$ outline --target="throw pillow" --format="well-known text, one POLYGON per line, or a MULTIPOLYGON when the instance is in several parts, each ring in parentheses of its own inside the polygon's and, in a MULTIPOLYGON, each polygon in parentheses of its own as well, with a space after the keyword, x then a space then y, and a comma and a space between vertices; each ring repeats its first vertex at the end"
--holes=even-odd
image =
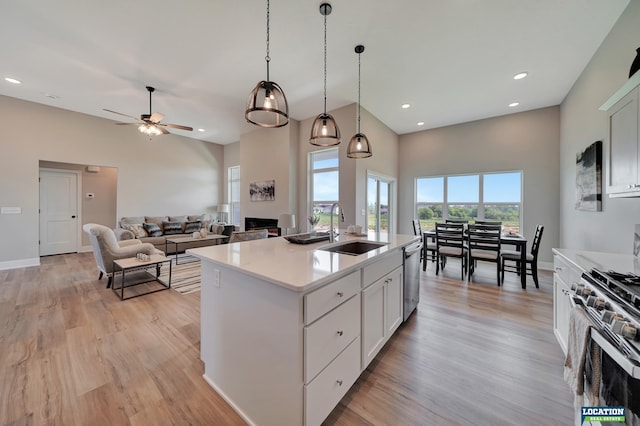
POLYGON ((185 233, 190 233, 198 231, 202 228, 202 224, 199 220, 197 221, 187 221, 186 224, 185 229, 185 233))
POLYGON ((142 223, 139 223, 135 224, 124 224, 122 225, 123 229, 131 230, 130 231, 134 233, 135 238, 141 238, 146 237, 149 235, 148 234, 144 227, 142 223))
POLYGON ((145 216, 145 223, 153 223, 157 224, 160 228, 162 231, 163 229, 163 222, 168 220, 168 216, 160 217, 153 217, 145 216))
POLYGON ((177 222, 163 221, 163 227, 165 236, 166 235, 170 235, 179 234, 183 233, 182 228, 182 224, 181 222, 177 222))
POLYGON ((157 237, 162 236, 162 231, 158 225, 154 223, 144 223, 143 226, 145 230, 151 238, 152 237, 157 237))

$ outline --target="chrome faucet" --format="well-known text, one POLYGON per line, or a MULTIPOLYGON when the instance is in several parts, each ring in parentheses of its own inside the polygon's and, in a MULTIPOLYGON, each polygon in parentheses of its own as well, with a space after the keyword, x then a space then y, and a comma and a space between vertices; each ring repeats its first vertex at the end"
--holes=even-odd
POLYGON ((334 242, 334 236, 333 217, 333 213, 336 206, 340 208, 339 209, 340 221, 343 222, 345 221, 343 211, 343 209, 339 202, 337 202, 332 204, 330 212, 330 221, 329 238, 331 243, 334 242))

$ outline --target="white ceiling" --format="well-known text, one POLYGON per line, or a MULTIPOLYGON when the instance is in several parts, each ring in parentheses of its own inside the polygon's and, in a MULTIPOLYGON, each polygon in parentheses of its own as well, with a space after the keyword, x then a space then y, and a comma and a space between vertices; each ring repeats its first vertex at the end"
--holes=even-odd
MULTIPOLYGON (((357 57, 353 47, 364 43, 366 49, 362 56, 362 106, 399 134, 560 104, 630 0, 396 0, 388 3, 377 0, 332 0, 333 12, 328 18, 327 110, 357 101, 357 57), (516 81, 511 79, 518 71, 529 71, 527 79, 516 81), (521 103, 516 109, 507 107, 513 100, 521 103), (404 102, 412 104, 410 109, 401 109, 404 102)), ((0 10, 0 76, 21 79, 23 84, 14 86, 0 79, 0 94, 119 121, 121 117, 102 111, 103 107, 135 116, 148 112, 147 84, 156 87, 152 109, 165 114, 164 122, 204 128, 206 132, 171 130, 177 134, 223 144, 238 141, 241 134, 255 129, 243 119, 248 94, 259 80, 265 79, 266 0, 188 0, 165 2, 146 0, 81 1, 4 0, 0 10)), ((323 110, 323 23, 318 0, 271 0, 271 79, 281 85, 288 99, 291 117, 300 121, 316 115, 323 110)))

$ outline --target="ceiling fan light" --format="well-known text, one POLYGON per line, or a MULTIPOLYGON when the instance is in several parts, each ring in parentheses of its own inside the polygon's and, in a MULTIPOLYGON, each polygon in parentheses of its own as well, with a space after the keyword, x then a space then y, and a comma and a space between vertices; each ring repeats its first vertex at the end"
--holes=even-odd
POLYGON ((263 127, 270 128, 274 128, 286 126, 289 121, 289 114, 288 105, 285 94, 277 83, 263 80, 258 83, 250 94, 245 115, 246 120, 250 123, 263 127))
POLYGON ((326 147, 340 144, 340 140, 341 136, 339 128, 334 118, 329 113, 322 113, 316 117, 312 125, 309 142, 313 145, 326 147))
POLYGON ((367 158, 372 156, 371 146, 369 142, 367 137, 362 133, 356 133, 351 139, 348 145, 347 150, 347 158, 367 158))

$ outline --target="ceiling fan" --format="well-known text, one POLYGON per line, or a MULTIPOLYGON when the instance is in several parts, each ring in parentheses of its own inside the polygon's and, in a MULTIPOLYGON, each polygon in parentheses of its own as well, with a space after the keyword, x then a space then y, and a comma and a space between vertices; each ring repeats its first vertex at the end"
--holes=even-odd
MULTIPOLYGON (((171 133, 166 128, 166 127, 189 131, 193 131, 192 127, 174 124, 165 123, 161 123, 164 117, 163 113, 152 113, 152 94, 156 89, 150 86, 145 86, 149 93, 149 114, 142 114, 139 119, 135 117, 108 109, 102 109, 105 111, 127 117, 140 121, 140 124, 138 128, 140 132, 147 134, 150 136, 165 134, 171 133)), ((115 123, 118 125, 126 125, 135 124, 137 123, 115 123)))

